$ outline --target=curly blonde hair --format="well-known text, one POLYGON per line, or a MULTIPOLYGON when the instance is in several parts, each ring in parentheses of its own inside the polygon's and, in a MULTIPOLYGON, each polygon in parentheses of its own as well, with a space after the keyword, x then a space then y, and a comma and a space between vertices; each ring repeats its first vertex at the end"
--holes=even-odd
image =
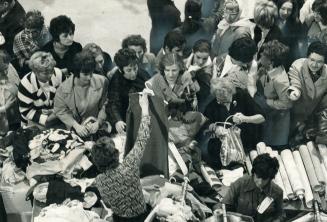
POLYGON ((56 62, 51 54, 46 52, 38 51, 39 52, 35 52, 31 57, 29 61, 29 66, 32 71, 36 73, 43 72, 48 72, 53 71, 54 68, 56 64, 56 62))

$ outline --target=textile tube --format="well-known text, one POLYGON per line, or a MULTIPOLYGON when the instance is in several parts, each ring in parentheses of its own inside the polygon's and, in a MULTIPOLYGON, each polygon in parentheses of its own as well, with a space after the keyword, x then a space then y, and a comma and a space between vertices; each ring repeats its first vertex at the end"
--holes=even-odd
POLYGON ((305 201, 306 205, 308 208, 312 208, 313 200, 313 194, 311 189, 310 184, 303 162, 299 151, 293 151, 293 155, 297 168, 300 173, 301 179, 304 186, 305 192, 305 201))
POLYGON ((295 162, 292 154, 291 150, 287 149, 281 152, 281 157, 283 161, 284 164, 287 164, 287 167, 285 169, 291 185, 293 191, 296 195, 298 197, 301 199, 304 197, 305 189, 303 184, 295 162))
POLYGON ((312 141, 307 143, 307 148, 310 154, 311 159, 314 166, 314 169, 316 173, 317 178, 319 182, 322 186, 322 189, 319 191, 323 191, 325 187, 326 181, 323 171, 321 167, 321 159, 320 155, 318 151, 312 141))
POLYGON ((299 149, 303 163, 305 167, 311 187, 313 191, 317 192, 321 191, 323 187, 318 181, 315 170, 314 171, 314 166, 311 159, 310 153, 306 145, 301 145, 299 148, 299 149))
MULTIPOLYGON (((274 181, 283 191, 283 200, 288 200, 288 199, 285 188, 283 182, 279 169, 274 179, 274 181)), ((278 155, 278 153, 276 150, 275 152, 271 151, 269 153, 271 157, 275 157, 277 159, 276 155, 278 155)))
POLYGON ((327 170, 327 149, 326 145, 320 144, 317 145, 321 156, 324 164, 327 170))
POLYGON ((283 182, 285 188, 286 194, 289 199, 295 199, 296 197, 294 193, 293 192, 289 179, 282 160, 280 156, 277 153, 276 158, 278 159, 279 163, 279 169, 283 182))
POLYGON ((266 153, 266 146, 264 142, 259 142, 256 146, 257 151, 259 155, 262 154, 266 153))
POLYGON ((252 162, 253 162, 256 157, 258 156, 258 152, 255 150, 251 150, 253 151, 250 151, 249 155, 252 162))

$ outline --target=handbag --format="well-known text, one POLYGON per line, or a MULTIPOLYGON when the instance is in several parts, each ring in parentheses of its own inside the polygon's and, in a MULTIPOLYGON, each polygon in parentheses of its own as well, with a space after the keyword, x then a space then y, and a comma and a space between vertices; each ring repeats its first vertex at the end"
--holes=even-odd
POLYGON ((246 158, 240 134, 241 133, 241 129, 235 124, 229 123, 228 120, 234 116, 232 115, 225 120, 225 122, 216 122, 215 125, 215 136, 220 139, 221 143, 220 156, 221 162, 223 166, 228 166, 230 163, 235 162, 245 164, 246 160, 245 158, 246 158))

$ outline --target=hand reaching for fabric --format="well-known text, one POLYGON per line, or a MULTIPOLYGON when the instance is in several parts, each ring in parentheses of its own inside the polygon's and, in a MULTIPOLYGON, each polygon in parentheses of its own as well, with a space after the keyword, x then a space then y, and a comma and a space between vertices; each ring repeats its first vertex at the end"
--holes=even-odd
POLYGON ((126 123, 123 121, 119 121, 117 122, 116 122, 115 126, 116 130, 119 134, 123 134, 125 131, 126 123))
POLYGON ((77 123, 73 125, 73 127, 78 135, 82 137, 84 137, 88 136, 88 131, 86 127, 81 125, 77 123))

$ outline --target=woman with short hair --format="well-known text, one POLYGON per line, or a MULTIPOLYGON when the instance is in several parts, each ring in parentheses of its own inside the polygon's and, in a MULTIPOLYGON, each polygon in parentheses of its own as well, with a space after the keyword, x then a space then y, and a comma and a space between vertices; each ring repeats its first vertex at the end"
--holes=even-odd
POLYGON ((53 112, 53 102, 55 94, 57 89, 61 84, 65 78, 62 73, 60 69, 55 68, 56 64, 55 60, 50 53, 42 52, 35 52, 31 57, 29 61, 29 66, 32 71, 28 74, 24 76, 20 83, 18 93, 19 109, 21 114, 22 120, 22 125, 36 125, 43 129, 46 126, 50 125, 56 120, 56 116, 53 112))
POLYGON ((67 129, 73 128, 79 136, 86 137, 95 134, 104 123, 106 119, 105 105, 107 97, 108 87, 108 81, 106 77, 94 73, 96 63, 92 54, 81 52, 75 56, 73 73, 58 89, 54 101, 54 114, 65 124, 67 129), (84 124, 86 120, 91 117, 95 119, 88 125, 84 124))
POLYGON ((109 120, 119 134, 125 132, 126 122, 126 117, 127 109, 129 105, 129 94, 142 91, 145 86, 144 84, 150 77, 147 72, 140 69, 139 70, 137 57, 135 51, 131 49, 125 48, 126 49, 121 49, 115 54, 114 59, 115 63, 118 68, 114 74, 110 82, 108 96, 108 103, 106 109, 106 111, 109 117, 109 120))
POLYGON ((278 14, 278 10, 276 4, 272 1, 266 0, 262 0, 257 3, 254 10, 254 20, 256 24, 255 28, 254 29, 254 39, 257 44, 258 50, 257 59, 259 60, 260 59, 261 47, 265 42, 271 41, 275 39, 281 41, 283 37, 280 29, 277 25, 278 14))
POLYGON ((254 97, 254 99, 259 106, 264 110, 266 119, 263 130, 263 142, 272 147, 273 148, 281 148, 287 146, 288 142, 290 123, 290 108, 292 107, 292 103, 287 94, 290 84, 287 73, 284 68, 284 64, 289 53, 289 47, 275 40, 263 44, 262 48, 261 57, 259 61, 259 66, 257 86, 258 90, 254 97))
MULTIPOLYGON (((227 120, 233 124, 237 124, 241 130, 241 139, 245 150, 248 151, 255 147, 257 143, 261 141, 261 125, 265 120, 263 113, 259 106, 254 101, 248 93, 240 88, 236 88, 235 85, 225 78, 216 78, 211 80, 211 92, 215 97, 208 105, 203 114, 208 118, 208 122, 205 128, 213 131, 217 137, 221 132, 220 127, 215 127, 215 122, 225 122, 229 116, 233 116, 227 120)), ((212 167, 215 169, 221 169, 222 167, 220 156, 221 141, 216 137, 209 140, 209 141, 204 138, 200 138, 200 145, 203 152, 205 161, 212 167)))
POLYGON ((50 52, 57 63, 57 67, 61 69, 65 76, 69 76, 73 68, 73 61, 74 57, 78 52, 82 51, 82 47, 80 43, 74 41, 75 25, 70 18, 65 15, 61 15, 54 18, 50 21, 50 25, 49 30, 53 40, 46 44, 41 50, 46 52, 50 52))
POLYGON ((253 162, 252 175, 245 175, 233 183, 231 185, 227 193, 222 201, 226 206, 227 210, 239 213, 244 215, 253 217, 255 221, 262 222, 283 221, 283 192, 281 188, 273 182, 279 168, 279 163, 277 159, 266 153, 257 156, 253 162), (260 205, 264 201, 270 204, 264 204, 260 205))

